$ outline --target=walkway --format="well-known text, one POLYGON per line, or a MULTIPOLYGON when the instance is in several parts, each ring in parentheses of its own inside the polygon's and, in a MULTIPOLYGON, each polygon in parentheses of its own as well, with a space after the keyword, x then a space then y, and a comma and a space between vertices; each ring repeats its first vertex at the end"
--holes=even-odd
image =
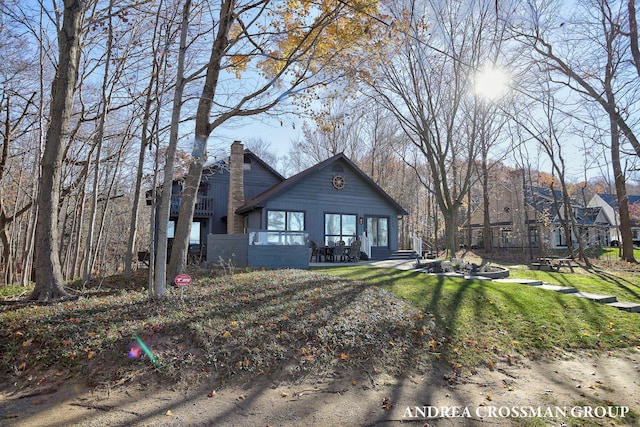
POLYGON ((601 303, 612 307, 631 312, 640 313, 640 304, 631 302, 618 301, 616 296, 582 292, 576 288, 572 287, 553 285, 537 280, 525 279, 506 278, 502 279, 496 279, 493 281, 500 283, 512 283, 538 287, 544 289, 578 297, 601 303))

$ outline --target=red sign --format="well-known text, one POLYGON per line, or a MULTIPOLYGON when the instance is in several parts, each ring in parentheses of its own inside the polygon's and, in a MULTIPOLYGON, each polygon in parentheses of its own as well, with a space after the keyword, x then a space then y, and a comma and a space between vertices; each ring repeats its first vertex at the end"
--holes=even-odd
POLYGON ((182 287, 186 287, 188 286, 192 283, 192 279, 189 275, 185 274, 180 274, 175 278, 174 283, 178 286, 182 287))

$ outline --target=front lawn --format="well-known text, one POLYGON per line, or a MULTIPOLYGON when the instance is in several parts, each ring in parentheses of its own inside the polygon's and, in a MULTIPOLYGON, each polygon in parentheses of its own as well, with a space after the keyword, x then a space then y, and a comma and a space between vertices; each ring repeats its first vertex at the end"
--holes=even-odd
MULTIPOLYGON (((480 365, 491 367, 500 363, 516 363, 524 358, 556 357, 577 349, 603 352, 640 345, 640 314, 628 313, 585 300, 528 286, 433 276, 415 272, 360 266, 349 266, 316 271, 286 270, 251 272, 220 277, 193 274, 195 282, 183 292, 173 288, 165 301, 150 301, 143 280, 137 285, 115 278, 103 282, 101 291, 80 294, 79 299, 47 304, 4 300, 0 308, 0 370, 10 387, 27 387, 59 380, 80 379, 93 383, 121 384, 139 376, 155 376, 162 380, 196 382, 202 378, 213 384, 256 379, 268 374, 291 379, 337 371, 381 373, 402 376, 436 360, 446 362, 459 374, 467 374, 480 365)), ((586 277, 584 283, 612 293, 626 286, 630 296, 637 289, 632 278, 597 281, 586 277)), ((579 283, 576 273, 572 284, 579 283)))
MULTIPOLYGON (((585 349, 596 351, 608 351, 640 345, 640 314, 625 312, 583 299, 529 286, 428 275, 416 272, 358 266, 321 269, 326 273, 379 286, 392 292, 432 317, 439 330, 439 341, 434 349, 447 361, 456 367, 472 367, 482 363, 492 365, 501 361, 510 363, 521 357, 535 358, 560 356, 566 351, 585 349)), ((577 286, 582 290, 621 293, 622 288, 626 290, 625 297, 637 296, 638 286, 633 285, 630 278, 610 274, 599 280, 591 275, 519 271, 516 275, 548 279, 564 277, 560 284, 577 286)))

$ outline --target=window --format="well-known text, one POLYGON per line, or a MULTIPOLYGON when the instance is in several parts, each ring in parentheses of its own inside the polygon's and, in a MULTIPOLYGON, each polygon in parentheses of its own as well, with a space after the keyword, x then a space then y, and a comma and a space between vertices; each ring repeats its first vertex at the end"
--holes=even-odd
MULTIPOLYGON (((201 244, 201 222, 192 222, 189 243, 193 245, 194 244, 201 244)), ((176 221, 172 220, 168 221, 167 234, 167 238, 172 239, 176 236, 175 235, 176 221)))
POLYGON ((512 242, 512 232, 511 228, 502 228, 501 231, 502 247, 510 247, 512 242))
POLYGON ((175 221, 171 220, 168 222, 167 233, 167 237, 171 239, 172 238, 174 238, 175 234, 175 225, 176 225, 175 221))
POLYGON ((536 227, 530 227, 529 230, 529 236, 531 247, 535 247, 534 248, 538 247, 538 228, 536 227))
POLYGON ((201 243, 200 239, 201 223, 199 222, 192 222, 190 236, 190 242, 188 242, 192 245, 198 245, 201 243))
POLYGON ((388 218, 384 217, 367 217, 367 237, 370 239, 372 246, 381 247, 388 247, 389 244, 388 239, 388 218))
POLYGON ((356 215, 344 214, 325 214, 325 240, 328 245, 331 242, 335 243, 343 241, 347 244, 349 244, 356 239, 356 224, 357 220, 356 215))
POLYGON ((566 238, 564 230, 560 227, 555 229, 555 234, 556 246, 565 246, 567 245, 566 240, 566 238))
POLYGON ((267 216, 267 230, 280 231, 303 231, 305 227, 304 212, 294 211, 268 211, 267 216))

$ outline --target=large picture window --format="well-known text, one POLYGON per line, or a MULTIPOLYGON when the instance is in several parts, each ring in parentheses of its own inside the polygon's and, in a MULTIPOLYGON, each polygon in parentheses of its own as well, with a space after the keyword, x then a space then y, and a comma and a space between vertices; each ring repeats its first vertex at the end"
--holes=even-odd
POLYGON ((337 243, 342 241, 349 245, 356 238, 356 224, 357 220, 356 215, 344 214, 325 214, 325 240, 328 245, 330 242, 337 243))
POLYGON ((304 231, 305 227, 304 218, 304 212, 296 211, 277 211, 268 211, 267 218, 267 230, 274 231, 304 231))

